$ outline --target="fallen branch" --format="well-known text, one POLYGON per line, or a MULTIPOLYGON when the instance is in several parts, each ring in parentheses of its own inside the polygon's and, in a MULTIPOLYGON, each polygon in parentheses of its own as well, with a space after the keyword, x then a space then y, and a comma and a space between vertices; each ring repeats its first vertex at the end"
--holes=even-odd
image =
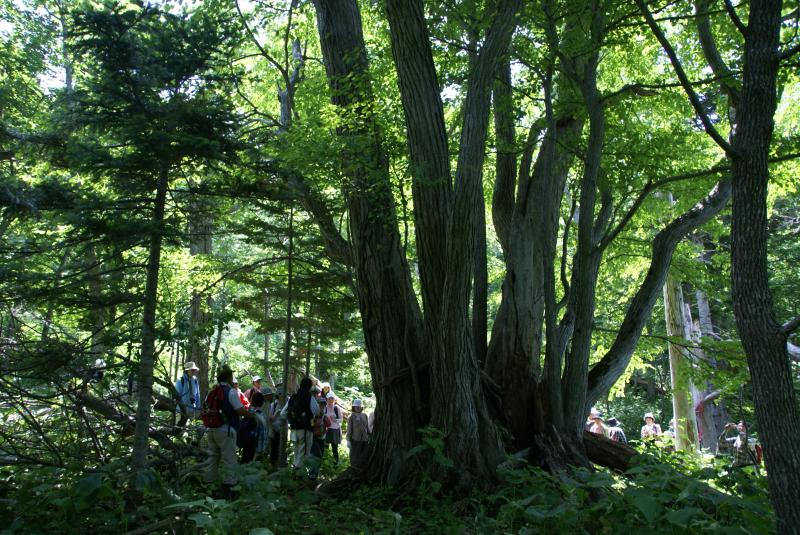
POLYGON ((630 467, 630 461, 633 456, 639 455, 637 451, 623 443, 612 440, 604 436, 586 431, 584 431, 583 440, 586 453, 590 461, 596 464, 617 470, 624 471, 630 467))

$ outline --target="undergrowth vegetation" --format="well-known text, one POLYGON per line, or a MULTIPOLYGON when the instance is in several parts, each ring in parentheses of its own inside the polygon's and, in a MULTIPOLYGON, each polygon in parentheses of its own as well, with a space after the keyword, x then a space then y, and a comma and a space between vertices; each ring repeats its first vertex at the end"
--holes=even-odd
MULTIPOLYGON (((364 486, 346 496, 329 497, 323 487, 346 468, 346 461, 337 467, 326 457, 322 470, 323 478, 314 484, 283 469, 270 473, 258 462, 240 468, 239 496, 233 500, 213 499, 198 480, 185 480, 179 485, 170 481, 169 471, 147 471, 131 483, 124 463, 114 463, 81 475, 64 470, 44 468, 2 473, 0 520, 4 533, 62 533, 234 533, 254 535, 308 533, 695 533, 768 534, 776 529, 767 496, 765 478, 748 470, 729 470, 724 460, 669 453, 654 448, 644 451, 625 474, 577 469, 568 474, 554 475, 512 459, 500 471, 500 481, 487 488, 474 488, 470 493, 448 491, 429 480, 412 491, 364 486)), ((427 435, 425 444, 435 459, 440 445, 437 436, 427 435)))

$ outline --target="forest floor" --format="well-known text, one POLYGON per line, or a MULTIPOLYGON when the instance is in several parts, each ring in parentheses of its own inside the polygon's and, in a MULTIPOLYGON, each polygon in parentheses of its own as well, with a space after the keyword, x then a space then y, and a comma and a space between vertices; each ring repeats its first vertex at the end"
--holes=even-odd
MULTIPOLYGON (((152 473, 135 481, 140 495, 132 506, 128 484, 124 482, 125 465, 121 464, 75 477, 71 482, 63 471, 58 482, 56 472, 14 474, 15 489, 9 488, 9 473, 3 473, 0 505, 0 533, 53 533, 154 533, 266 535, 272 534, 395 533, 611 533, 724 533, 765 534, 774 532, 773 514, 767 498, 765 477, 756 475, 750 470, 728 470, 722 460, 653 452, 635 457, 639 460, 625 474, 580 470, 558 477, 528 466, 504 467, 496 484, 466 492, 450 492, 426 476, 413 490, 364 486, 345 496, 330 497, 323 487, 348 468, 347 450, 342 448, 340 465, 334 467, 328 451, 317 482, 295 474, 289 469, 272 471, 259 461, 240 467, 236 499, 215 499, 195 477, 170 482, 170 471, 152 473)), ((196 465, 183 465, 196 477, 196 465)))

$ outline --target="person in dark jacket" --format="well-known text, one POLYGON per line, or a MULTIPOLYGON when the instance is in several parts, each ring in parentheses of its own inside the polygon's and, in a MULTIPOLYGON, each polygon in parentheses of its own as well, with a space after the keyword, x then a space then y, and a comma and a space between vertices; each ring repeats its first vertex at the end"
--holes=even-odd
POLYGON ((614 417, 608 419, 606 423, 607 425, 609 436, 612 440, 627 444, 627 439, 618 419, 614 417))

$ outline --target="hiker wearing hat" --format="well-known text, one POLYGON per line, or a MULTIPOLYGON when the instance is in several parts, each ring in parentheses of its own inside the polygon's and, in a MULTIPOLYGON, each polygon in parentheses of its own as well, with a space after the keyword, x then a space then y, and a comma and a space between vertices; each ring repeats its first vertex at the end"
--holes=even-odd
POLYGON ((366 461, 367 448, 370 434, 368 419, 363 410, 361 399, 354 399, 352 405, 352 413, 348 419, 346 436, 348 443, 350 454, 350 462, 351 466, 362 467, 366 461))
POLYGON ((608 419, 606 423, 609 436, 612 440, 623 443, 623 444, 627 444, 627 439, 623 430, 617 418, 612 417, 608 419))
POLYGON ((334 461, 334 465, 338 465, 339 461, 338 447, 341 442, 341 425, 343 418, 342 410, 336 404, 336 399, 334 393, 329 391, 325 397, 326 403, 324 410, 324 415, 331 419, 327 429, 325 439, 326 448, 329 443, 331 447, 334 461))
POLYGON ((175 388, 179 402, 175 412, 181 412, 181 419, 179 425, 184 425, 188 419, 196 418, 199 414, 201 403, 199 387, 199 382, 197 376, 199 369, 193 361, 187 361, 184 366, 184 374, 175 382, 175 388))
POLYGON ((659 424, 655 423, 655 419, 652 412, 647 412, 644 416, 645 425, 641 429, 641 439, 650 439, 658 437, 663 433, 659 424))
POLYGON ((609 435, 607 427, 604 424, 603 418, 601 412, 595 408, 592 408, 588 418, 591 423, 588 430, 593 433, 601 435, 608 437, 609 435))
POLYGON ((248 410, 250 406, 250 402, 243 392, 239 388, 239 383, 238 378, 234 377, 231 384, 237 395, 242 405, 248 410))
POLYGON ((246 399, 250 402, 252 402, 252 397, 256 392, 260 392, 262 388, 262 379, 259 375, 252 376, 252 384, 251 388, 245 391, 244 395, 246 399))

